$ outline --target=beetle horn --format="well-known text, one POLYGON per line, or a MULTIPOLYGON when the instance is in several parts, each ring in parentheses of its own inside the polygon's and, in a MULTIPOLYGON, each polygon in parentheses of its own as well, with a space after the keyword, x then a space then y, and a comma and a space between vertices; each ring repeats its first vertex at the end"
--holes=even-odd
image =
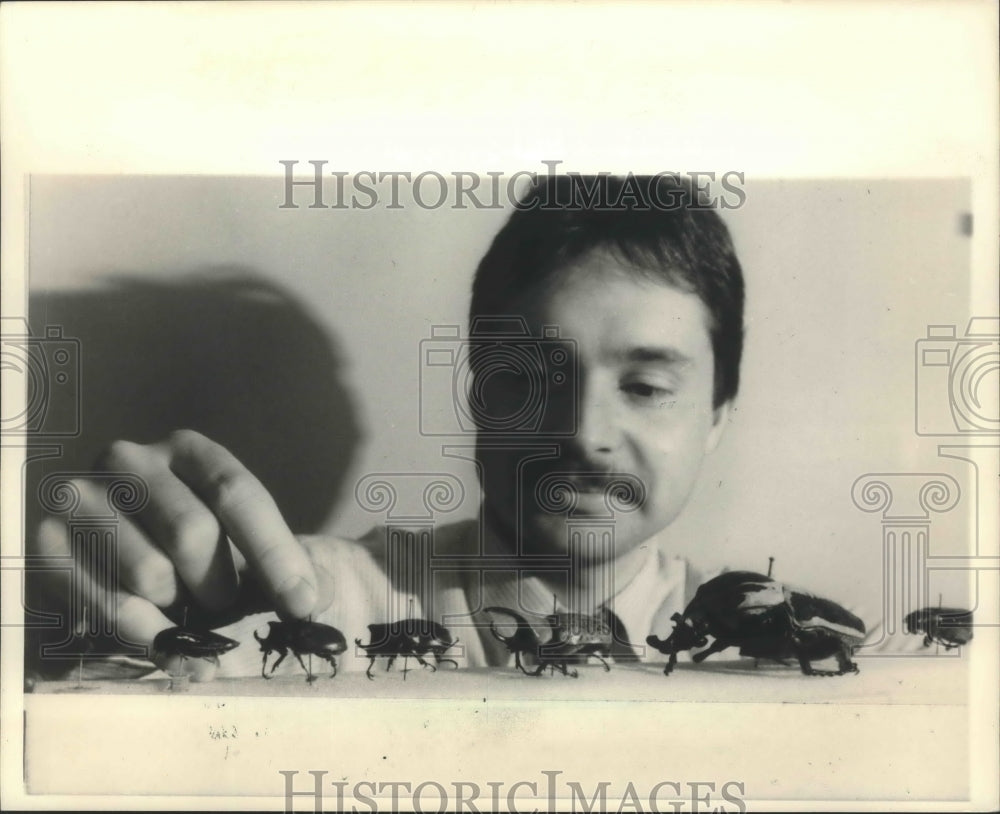
MULTIPOLYGON (((518 633, 530 632, 534 636, 534 631, 528 621, 523 616, 509 608, 494 606, 483 608, 486 613, 500 613, 512 617, 517 625, 518 633)), ((506 642, 510 637, 505 637, 497 631, 495 622, 491 622, 490 629, 494 636, 501 641, 506 642)))
POLYGON ((488 613, 501 613, 512 617, 519 626, 523 625, 524 626, 530 627, 530 625, 524 617, 512 609, 497 606, 485 607, 484 611, 488 613))
POLYGON ((262 644, 264 643, 264 639, 260 636, 256 630, 253 630, 253 635, 257 642, 262 644))

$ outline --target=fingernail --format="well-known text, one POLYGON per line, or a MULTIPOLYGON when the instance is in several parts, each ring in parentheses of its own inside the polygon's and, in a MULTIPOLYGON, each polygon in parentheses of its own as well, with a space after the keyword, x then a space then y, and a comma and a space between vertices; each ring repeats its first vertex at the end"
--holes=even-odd
POLYGON ((317 594, 315 586, 301 577, 291 576, 277 588, 277 593, 284 609, 292 616, 298 618, 304 618, 310 614, 316 602, 317 594))

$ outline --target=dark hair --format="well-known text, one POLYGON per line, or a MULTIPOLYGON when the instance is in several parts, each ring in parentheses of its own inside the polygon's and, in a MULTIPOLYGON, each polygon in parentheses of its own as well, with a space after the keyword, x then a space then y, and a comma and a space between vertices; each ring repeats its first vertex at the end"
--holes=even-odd
POLYGON ((743 342, 744 281, 727 227, 709 202, 684 179, 671 175, 629 176, 550 175, 539 178, 525 194, 479 264, 473 284, 470 319, 474 331, 477 318, 507 314, 518 299, 551 283, 558 271, 597 248, 611 251, 639 274, 699 295, 710 315, 709 328, 715 363, 713 402, 716 408, 737 395, 743 342))

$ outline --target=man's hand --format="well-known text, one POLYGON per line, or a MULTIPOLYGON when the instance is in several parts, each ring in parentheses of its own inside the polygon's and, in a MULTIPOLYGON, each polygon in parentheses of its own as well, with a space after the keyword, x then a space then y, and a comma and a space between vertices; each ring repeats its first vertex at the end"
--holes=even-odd
MULTIPOLYGON (((284 522, 276 503, 263 486, 229 451, 197 432, 181 429, 160 443, 146 446, 123 441, 113 443, 102 458, 99 469, 133 473, 147 482, 149 502, 137 514, 118 518, 118 586, 113 590, 99 590, 89 570, 94 564, 76 563, 78 578, 90 607, 116 621, 119 638, 148 646, 158 632, 174 624, 163 611, 181 604, 202 616, 234 619, 244 615, 245 592, 241 588, 249 576, 260 589, 266 607, 286 617, 304 618, 323 609, 317 605, 321 587, 309 555, 284 522)), ((63 558, 71 556, 69 531, 62 517, 45 517, 39 526, 34 554, 63 558)), ((81 496, 82 508, 107 506, 102 490, 96 483, 83 479, 73 482, 81 496)), ((67 596, 69 572, 53 570, 63 596, 67 596)))

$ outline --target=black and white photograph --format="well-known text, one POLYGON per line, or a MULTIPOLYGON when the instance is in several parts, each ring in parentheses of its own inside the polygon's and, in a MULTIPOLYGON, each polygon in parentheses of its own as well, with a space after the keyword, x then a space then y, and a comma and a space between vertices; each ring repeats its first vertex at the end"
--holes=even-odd
POLYGON ((1000 412, 995 5, 983 3, 662 4, 597 4, 20 4, 3 9, 4 81, 2 413, 3 806, 27 809, 243 809, 294 811, 517 811, 992 810, 997 806, 1000 412))

